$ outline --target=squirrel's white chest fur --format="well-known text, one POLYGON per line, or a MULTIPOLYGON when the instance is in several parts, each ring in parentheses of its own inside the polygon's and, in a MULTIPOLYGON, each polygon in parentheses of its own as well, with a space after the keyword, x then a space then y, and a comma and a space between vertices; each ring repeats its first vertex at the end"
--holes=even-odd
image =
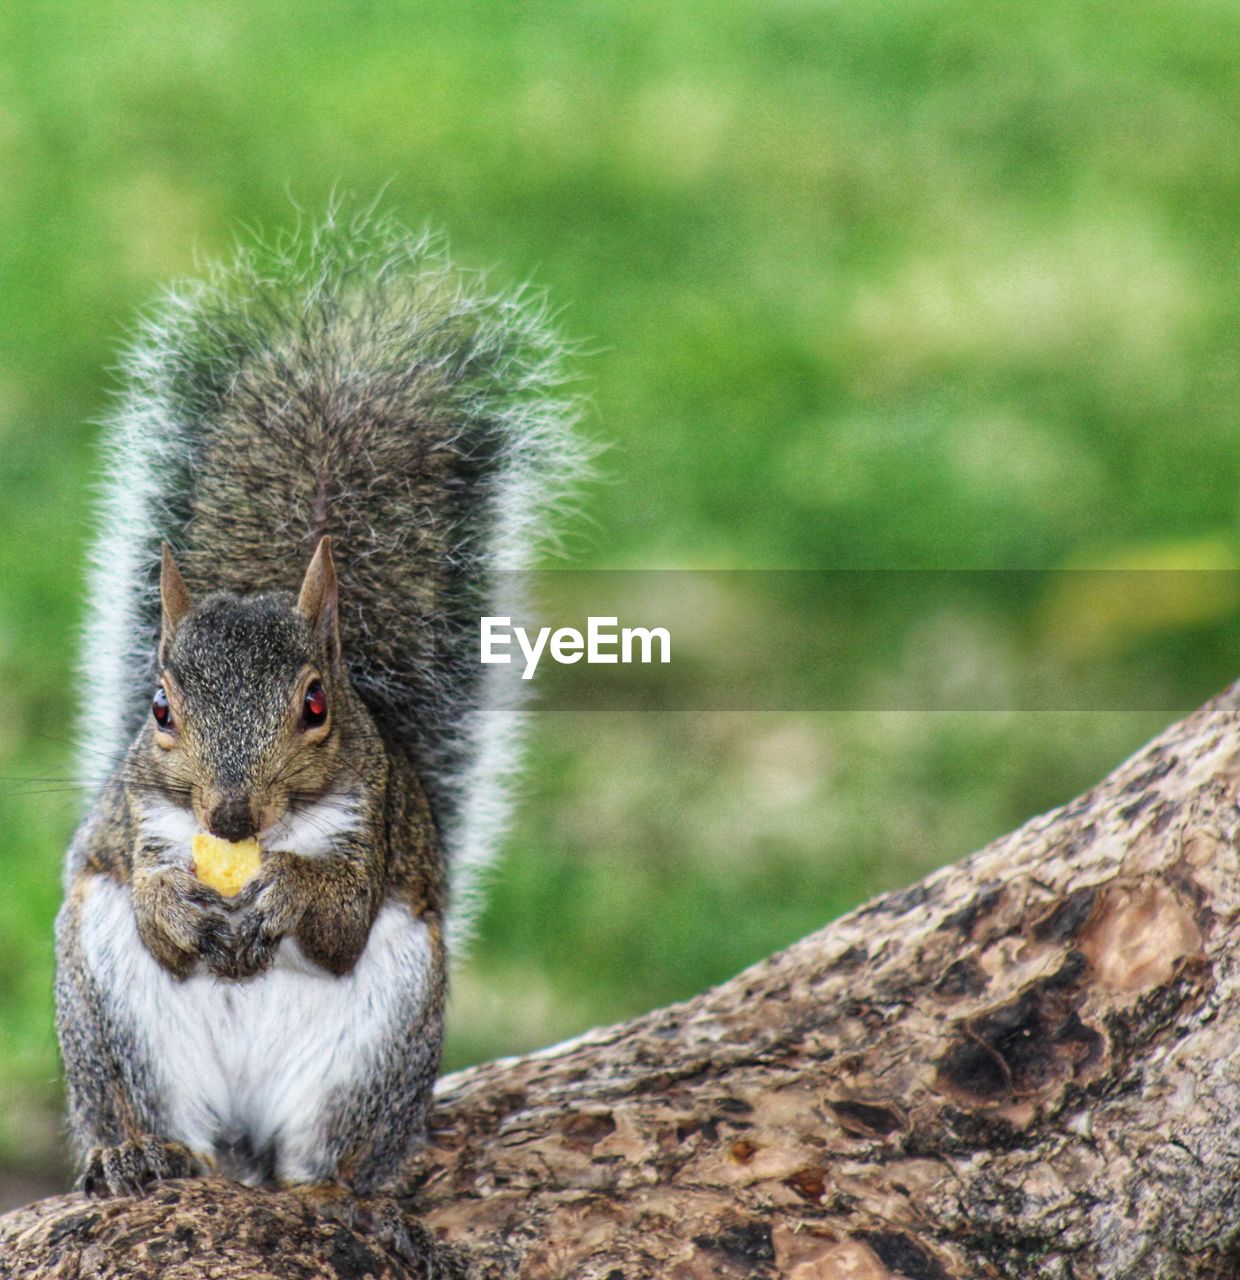
POLYGON ((409 992, 430 989, 431 955, 427 926, 401 904, 389 903, 380 910, 361 958, 350 974, 335 978, 305 959, 295 941, 286 938, 270 970, 242 982, 220 980, 202 971, 179 981, 157 963, 138 937, 127 887, 97 877, 83 907, 82 938, 85 959, 109 1005, 109 1013, 133 1040, 135 1049, 159 1077, 156 1092, 166 1106, 166 1134, 198 1152, 220 1156, 234 1177, 248 1174, 230 1153, 245 1152, 274 1165, 272 1172, 283 1180, 314 1181, 331 1177, 324 1134, 326 1107, 334 1090, 356 1083, 379 1046, 392 1034, 394 1021, 409 1017, 409 992))

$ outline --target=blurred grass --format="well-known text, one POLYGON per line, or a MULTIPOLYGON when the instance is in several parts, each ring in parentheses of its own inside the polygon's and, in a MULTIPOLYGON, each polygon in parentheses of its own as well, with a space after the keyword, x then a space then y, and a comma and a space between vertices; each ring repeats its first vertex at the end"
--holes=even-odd
MULTIPOLYGON (((92 692, 72 671, 97 431, 116 345, 154 288, 228 247, 239 226, 287 227, 291 197, 313 216, 335 190, 376 193, 408 221, 445 227, 462 260, 547 285, 569 329, 599 351, 584 364, 595 434, 614 445, 567 546, 572 563, 600 567, 1007 567, 1142 562, 1146 547, 1198 542, 1235 553, 1237 542, 1236 210, 1240 205, 1235 83, 1240 27, 1234 5, 947 2, 834 7, 805 0, 571 4, 220 3, 13 0, 0 11, 0 333, 0 773, 8 780, 64 777, 75 710, 92 692)), ((471 964, 456 977, 451 1062, 518 1049, 676 997, 718 980, 882 887, 909 880, 1080 789, 1159 725, 1145 715, 559 715, 540 721, 525 805, 471 964)), ((0 1069, 0 1147, 15 1159, 47 1159, 56 1097, 49 930, 75 798, 57 783, 6 783, 0 839, 0 1069)), ((1170 702, 1195 696, 1192 627, 1162 679, 1170 702)), ((973 628, 982 658, 1010 662, 973 628)))

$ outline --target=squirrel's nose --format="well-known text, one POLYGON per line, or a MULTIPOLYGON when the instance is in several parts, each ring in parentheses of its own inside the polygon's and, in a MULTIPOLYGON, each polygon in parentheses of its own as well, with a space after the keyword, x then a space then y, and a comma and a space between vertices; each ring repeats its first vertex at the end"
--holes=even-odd
POLYGON ((257 832, 258 828, 249 798, 244 796, 234 796, 221 800, 209 814, 208 826, 211 834, 228 841, 236 842, 253 837, 257 832))

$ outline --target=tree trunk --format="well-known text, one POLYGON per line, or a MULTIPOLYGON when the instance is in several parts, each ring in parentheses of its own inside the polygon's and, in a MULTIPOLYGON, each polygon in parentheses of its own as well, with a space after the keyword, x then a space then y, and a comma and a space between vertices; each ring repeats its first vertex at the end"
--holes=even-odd
POLYGON ((397 1262, 377 1234, 317 1217, 305 1196, 204 1180, 167 1184, 145 1200, 52 1199, 0 1219, 0 1270, 14 1277, 453 1276, 618 1280, 783 1277, 793 1280, 943 1280, 947 1277, 1219 1277, 1240 1275, 1240 1000, 1236 987, 1240 894, 1236 847, 1240 685, 1170 730, 1083 797, 911 888, 877 900, 703 996, 539 1054, 462 1071, 441 1082, 430 1145, 408 1174, 415 1261, 397 1262))

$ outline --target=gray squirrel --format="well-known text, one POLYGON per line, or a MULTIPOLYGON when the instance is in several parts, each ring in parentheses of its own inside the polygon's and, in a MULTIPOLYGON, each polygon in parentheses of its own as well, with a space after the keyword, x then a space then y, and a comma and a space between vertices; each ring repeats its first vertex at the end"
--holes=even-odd
POLYGON ((400 1189, 402 1167, 423 1138, 441 1047, 447 958, 467 937, 478 875, 491 856, 507 813, 505 780, 519 759, 518 685, 476 662, 478 616, 502 610, 507 573, 529 562, 552 507, 584 464, 562 371, 562 350, 537 296, 489 294, 482 279, 456 271, 435 240, 379 219, 333 217, 310 235, 246 250, 198 284, 171 290, 140 328, 124 362, 129 383, 110 424, 111 463, 89 591, 81 721, 83 772, 95 795, 67 853, 66 898, 57 920, 57 1011, 73 1138, 88 1195, 139 1194, 161 1179, 213 1171, 252 1183, 343 1189, 368 1197, 400 1189), (263 865, 233 898, 196 876, 192 840, 205 832, 231 843, 258 838, 263 865))

